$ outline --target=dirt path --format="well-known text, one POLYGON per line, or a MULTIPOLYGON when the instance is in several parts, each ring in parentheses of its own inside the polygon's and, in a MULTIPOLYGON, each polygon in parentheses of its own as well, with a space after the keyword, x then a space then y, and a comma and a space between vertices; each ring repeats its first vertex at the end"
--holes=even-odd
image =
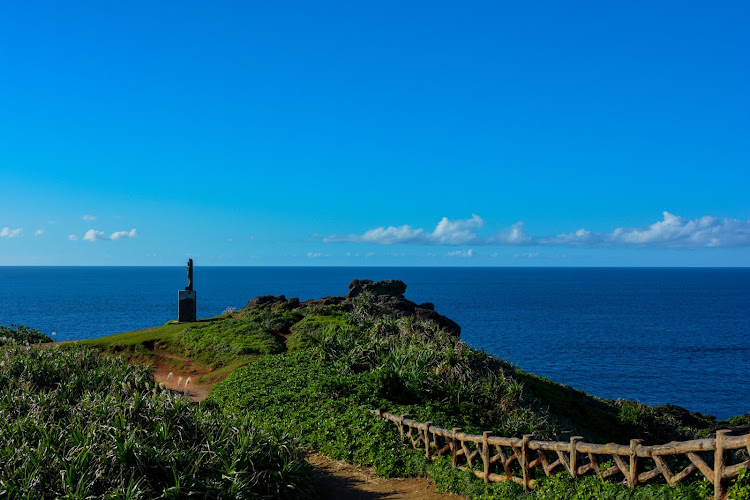
MULTIPOLYGON (((306 457, 314 470, 314 480, 321 499, 352 500, 356 499, 369 500, 424 500, 455 499, 466 498, 446 493, 438 493, 430 478, 387 479, 377 477, 374 469, 355 466, 342 461, 333 460, 323 455, 311 453, 306 457)), ((206 398, 213 385, 199 385, 196 381, 201 376, 212 371, 187 359, 154 348, 152 352, 158 356, 152 363, 155 380, 162 383, 169 389, 181 392, 192 401, 199 402, 206 398)))
POLYGON ((374 469, 355 466, 342 461, 333 460, 323 455, 315 454, 309 454, 307 459, 314 469, 314 481, 321 498, 328 499, 352 500, 356 499, 369 500, 395 500, 399 499, 418 500, 435 500, 450 499, 455 500, 466 498, 446 493, 439 493, 430 479, 423 478, 388 479, 376 477, 374 469))
POLYGON ((208 385, 201 385, 197 383, 198 378, 203 375, 210 372, 210 370, 187 359, 168 353, 157 348, 155 348, 151 351, 158 356, 151 364, 154 376, 156 382, 160 382, 168 389, 180 392, 192 401, 197 402, 201 401, 207 397, 210 391, 212 386, 208 385), (180 368, 175 367, 180 364, 180 368))

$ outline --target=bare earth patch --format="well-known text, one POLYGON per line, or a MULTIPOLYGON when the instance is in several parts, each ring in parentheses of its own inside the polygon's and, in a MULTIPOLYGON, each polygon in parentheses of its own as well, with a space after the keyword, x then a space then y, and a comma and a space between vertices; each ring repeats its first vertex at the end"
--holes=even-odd
MULTIPOLYGON (((430 478, 381 478, 376 476, 374 469, 356 466, 315 453, 309 453, 307 459, 314 469, 314 481, 321 498, 347 500, 351 499, 374 500, 431 500, 468 498, 445 493, 438 493, 430 478)), ((192 401, 199 402, 206 398, 213 385, 201 385, 196 382, 201 376, 212 371, 189 360, 155 348, 152 352, 158 356, 151 364, 155 379, 169 389, 182 393, 192 401), (188 377, 191 382, 185 387, 188 377)))
POLYGON ((355 466, 342 461, 333 460, 323 455, 312 453, 307 456, 308 462, 313 466, 315 484, 320 494, 321 498, 332 499, 394 500, 399 499, 424 500, 453 499, 468 498, 447 493, 438 493, 430 478, 381 478, 376 476, 374 469, 355 466))
POLYGON ((197 402, 201 401, 207 397, 212 387, 208 385, 201 385, 197 383, 198 378, 203 375, 210 372, 210 370, 187 359, 163 351, 159 349, 153 349, 153 352, 159 356, 151 364, 154 375, 155 381, 161 383, 168 389, 180 392, 192 401, 197 402), (182 368, 178 369, 169 361, 178 362, 182 368))

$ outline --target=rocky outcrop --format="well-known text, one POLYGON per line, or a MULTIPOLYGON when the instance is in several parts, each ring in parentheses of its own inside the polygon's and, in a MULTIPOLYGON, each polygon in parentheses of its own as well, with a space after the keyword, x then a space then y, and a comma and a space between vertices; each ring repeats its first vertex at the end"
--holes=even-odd
POLYGON ((348 286, 349 290, 344 298, 351 299, 365 292, 369 292, 376 296, 390 296, 399 298, 403 298, 405 292, 407 287, 401 280, 385 280, 381 281, 363 280, 354 279, 348 286))
POLYGON ((277 307, 290 310, 295 309, 300 306, 300 302, 298 298, 295 297, 288 300, 284 295, 275 296, 267 295, 259 296, 252 299, 247 303, 246 308, 249 309, 277 307))
POLYGON ((459 325, 450 319, 436 312, 434 304, 430 303, 417 304, 405 298, 406 284, 400 280, 390 280, 376 281, 355 279, 349 285, 347 294, 343 297, 332 296, 300 302, 298 298, 286 299, 285 295, 273 296, 268 295, 255 297, 248 302, 246 309, 266 308, 301 309, 319 307, 323 306, 328 307, 332 306, 344 311, 353 311, 357 299, 361 301, 363 292, 367 295, 368 305, 374 314, 386 317, 411 317, 436 323, 439 327, 456 336, 460 336, 461 329, 459 325))

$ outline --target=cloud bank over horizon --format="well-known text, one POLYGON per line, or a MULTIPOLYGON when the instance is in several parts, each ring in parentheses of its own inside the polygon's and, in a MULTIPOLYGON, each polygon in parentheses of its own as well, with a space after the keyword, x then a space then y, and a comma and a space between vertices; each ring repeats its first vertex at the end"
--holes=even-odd
POLYGON ((662 220, 640 227, 618 227, 608 232, 595 232, 582 228, 573 232, 549 236, 533 237, 526 233, 522 220, 494 234, 484 235, 478 234, 486 222, 479 216, 473 213, 471 218, 454 220, 443 217, 432 232, 409 225, 378 227, 358 234, 321 236, 324 243, 344 242, 389 245, 399 244, 440 246, 468 244, 490 246, 538 246, 611 247, 618 246, 666 248, 737 248, 750 246, 750 221, 706 216, 695 219, 686 219, 664 210, 662 220))

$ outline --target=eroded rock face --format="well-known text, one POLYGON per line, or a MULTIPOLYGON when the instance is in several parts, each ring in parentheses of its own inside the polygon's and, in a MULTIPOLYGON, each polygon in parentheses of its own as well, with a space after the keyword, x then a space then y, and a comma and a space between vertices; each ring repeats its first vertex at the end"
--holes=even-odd
POLYGON ((290 310, 299 307, 300 303, 299 299, 295 297, 288 300, 284 295, 275 296, 265 295, 263 296, 259 296, 252 299, 247 303, 246 308, 251 309, 270 307, 279 307, 290 310))
POLYGON ((355 297, 364 292, 369 292, 376 296, 391 296, 401 298, 403 297, 407 287, 403 281, 399 280, 385 280, 381 281, 363 280, 354 279, 348 286, 349 290, 345 297, 350 299, 355 297))
POLYGON ((349 290, 345 297, 327 297, 301 302, 296 298, 287 300, 284 295, 274 296, 267 295, 255 297, 248 302, 246 309, 266 308, 301 309, 323 306, 335 306, 341 310, 352 311, 356 302, 355 298, 366 292, 370 293, 372 298, 372 304, 379 315, 387 317, 409 317, 413 316, 417 319, 432 321, 446 331, 456 336, 460 336, 461 329, 459 325, 450 319, 436 312, 432 303, 417 304, 405 298, 404 294, 407 287, 402 280, 390 280, 376 281, 355 279, 349 285, 349 290))

